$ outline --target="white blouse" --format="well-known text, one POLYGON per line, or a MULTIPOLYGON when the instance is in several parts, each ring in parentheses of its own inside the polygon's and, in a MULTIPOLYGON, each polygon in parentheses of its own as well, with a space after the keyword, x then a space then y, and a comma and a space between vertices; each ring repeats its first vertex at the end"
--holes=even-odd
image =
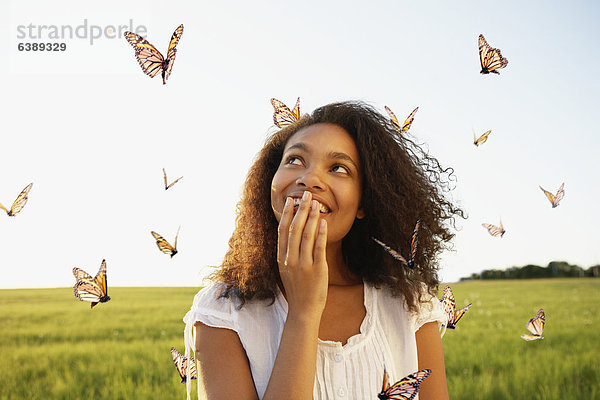
MULTIPOLYGON (((393 298, 388 288, 377 289, 372 284, 364 283, 364 303, 366 315, 360 326, 360 333, 349 338, 346 344, 318 339, 318 345, 313 400, 374 399, 381 390, 385 365, 391 384, 418 370, 418 364, 415 332, 425 323, 437 321, 439 326, 448 322, 437 297, 430 297, 428 302, 422 303, 418 313, 411 313, 406 309, 402 298, 393 298)), ((213 284, 198 291, 190 310, 183 319, 186 324, 185 333, 185 356, 189 359, 190 351, 195 349, 192 331, 195 322, 199 321, 208 326, 234 330, 238 335, 248 358, 253 379, 258 396, 262 399, 268 383, 278 350, 288 310, 288 303, 279 290, 274 303, 269 305, 270 301, 249 301, 240 309, 236 308, 240 304, 237 298, 218 298, 222 284, 213 284)), ((191 387, 189 377, 187 383, 189 400, 191 387)))

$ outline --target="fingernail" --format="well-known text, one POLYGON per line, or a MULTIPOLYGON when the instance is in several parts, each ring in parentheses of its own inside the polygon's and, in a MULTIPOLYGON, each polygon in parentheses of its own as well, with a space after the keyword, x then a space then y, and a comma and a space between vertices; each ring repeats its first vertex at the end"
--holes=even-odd
POLYGON ((306 201, 307 200, 310 198, 311 194, 309 191, 305 191, 303 194, 303 195, 302 199, 306 201))
POLYGON ((290 198, 292 197, 287 197, 284 205, 284 208, 288 208, 290 204, 292 199, 290 198))
POLYGON ((318 202, 316 200, 312 200, 311 207, 311 211, 317 210, 316 209, 318 205, 318 202))

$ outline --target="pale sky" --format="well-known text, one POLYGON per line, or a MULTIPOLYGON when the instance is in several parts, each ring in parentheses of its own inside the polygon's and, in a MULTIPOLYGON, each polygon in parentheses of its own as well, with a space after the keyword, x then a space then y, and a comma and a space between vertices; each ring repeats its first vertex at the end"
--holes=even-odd
POLYGON ((0 202, 8 208, 23 188, 33 181, 28 204, 15 218, 0 214, 0 288, 65 287, 74 285, 73 266, 95 275, 103 258, 107 260, 109 286, 199 286, 208 266, 221 263, 234 225, 235 208, 249 166, 269 134, 273 132, 271 96, 291 106, 300 95, 302 114, 330 102, 355 99, 366 101, 384 113, 385 104, 402 120, 418 105, 411 135, 445 166, 454 167, 457 180, 452 196, 467 211, 469 218, 460 222, 453 251, 440 254, 441 278, 450 282, 487 268, 503 268, 563 260, 585 267, 600 263, 599 165, 600 136, 597 122, 600 90, 598 45, 600 4, 593 2, 507 2, 311 1, 224 1, 216 2, 102 1, 11 1, 0 4, 1 91, 0 202), (90 39, 91 29, 131 24, 147 28, 144 36, 165 55, 171 34, 180 23, 185 27, 168 85, 142 74, 130 45, 121 36, 90 39), (476 40, 480 33, 510 61, 499 75, 481 75, 476 40), (157 250, 151 229, 172 241, 180 224, 179 252, 173 259, 157 250), (70 25, 74 28, 84 25, 85 38, 49 38, 50 26, 70 25), (67 44, 64 52, 18 51, 18 43, 51 42, 67 44), (554 193, 564 181, 566 194, 560 206, 553 210, 538 185, 554 193), (507 232, 502 239, 491 237, 480 223, 498 224, 501 217, 507 232), (183 179, 165 193, 161 168, 165 167, 170 179, 184 175, 183 179), (477 149, 473 144, 473 128, 478 134, 493 129, 488 141, 477 149), (18 37, 30 24, 37 37, 18 37), (44 39, 38 39, 36 29, 43 25, 44 39))

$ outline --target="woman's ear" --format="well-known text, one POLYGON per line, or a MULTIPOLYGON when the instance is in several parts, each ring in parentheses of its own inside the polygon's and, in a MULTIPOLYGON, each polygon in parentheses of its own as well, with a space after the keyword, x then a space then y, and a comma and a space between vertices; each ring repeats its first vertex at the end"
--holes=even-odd
POLYGON ((357 211, 356 218, 359 219, 363 219, 365 217, 365 213, 362 207, 360 207, 357 211))

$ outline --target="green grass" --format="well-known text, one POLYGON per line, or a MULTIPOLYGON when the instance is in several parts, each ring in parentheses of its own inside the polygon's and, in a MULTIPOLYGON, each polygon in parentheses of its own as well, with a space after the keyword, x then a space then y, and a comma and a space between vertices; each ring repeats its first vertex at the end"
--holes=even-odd
MULTIPOLYGON (((189 308, 197 288, 110 288, 112 300, 90 310, 89 304, 75 300, 71 288, 55 289, 0 290, 0 399, 184 399, 185 392, 171 359, 170 348, 174 346, 183 353, 183 316, 189 308)), ((473 306, 458 324, 457 329, 447 331, 443 339, 450 396, 455 399, 600 399, 600 346, 598 330, 600 326, 600 279, 549 279, 513 281, 478 281, 452 284, 457 306, 472 302, 473 306), (544 307, 547 322, 543 340, 525 342, 519 336, 526 332, 525 323, 544 307)))
POLYGON ((557 279, 465 282, 451 285, 458 305, 463 306, 472 302, 473 306, 458 323, 456 331, 447 331, 443 339, 450 398, 463 399, 600 399, 600 345, 598 329, 600 325, 600 279, 584 279, 557 279), (526 322, 536 314, 539 308, 545 309, 546 325, 542 340, 527 342, 520 338, 521 333, 528 333, 525 327, 526 322))

